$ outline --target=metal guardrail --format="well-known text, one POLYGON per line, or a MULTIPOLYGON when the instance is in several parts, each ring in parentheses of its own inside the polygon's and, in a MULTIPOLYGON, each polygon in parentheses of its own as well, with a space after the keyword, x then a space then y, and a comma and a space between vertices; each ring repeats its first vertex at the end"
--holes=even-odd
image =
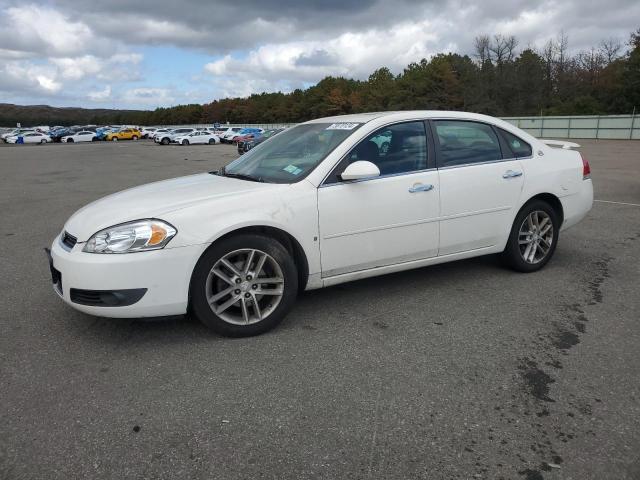
POLYGON ((535 117, 503 117, 502 119, 514 125, 532 135, 539 138, 588 139, 633 139, 640 140, 640 122, 639 115, 582 116, 557 116, 535 117))

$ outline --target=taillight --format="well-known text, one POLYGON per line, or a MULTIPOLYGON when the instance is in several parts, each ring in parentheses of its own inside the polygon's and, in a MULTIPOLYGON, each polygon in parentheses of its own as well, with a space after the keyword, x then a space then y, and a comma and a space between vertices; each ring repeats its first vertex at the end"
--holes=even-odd
POLYGON ((583 180, 585 180, 591 178, 591 172, 589 163, 586 158, 585 158, 581 155, 583 166, 583 180))

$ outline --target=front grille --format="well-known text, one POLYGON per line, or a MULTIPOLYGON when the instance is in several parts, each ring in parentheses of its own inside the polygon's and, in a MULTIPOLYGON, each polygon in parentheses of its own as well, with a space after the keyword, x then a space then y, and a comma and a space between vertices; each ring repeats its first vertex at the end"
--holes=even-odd
POLYGON ((63 245, 65 246, 70 250, 75 246, 77 242, 77 238, 69 234, 68 232, 64 231, 63 233, 62 240, 61 240, 63 245))

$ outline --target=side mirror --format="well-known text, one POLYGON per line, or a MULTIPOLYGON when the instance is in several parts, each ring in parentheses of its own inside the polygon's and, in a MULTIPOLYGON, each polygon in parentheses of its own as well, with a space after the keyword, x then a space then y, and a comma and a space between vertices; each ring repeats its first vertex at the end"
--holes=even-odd
POLYGON ((346 181, 353 180, 357 180, 377 177, 380 176, 380 170, 374 163, 362 160, 350 164, 340 175, 341 179, 346 181))

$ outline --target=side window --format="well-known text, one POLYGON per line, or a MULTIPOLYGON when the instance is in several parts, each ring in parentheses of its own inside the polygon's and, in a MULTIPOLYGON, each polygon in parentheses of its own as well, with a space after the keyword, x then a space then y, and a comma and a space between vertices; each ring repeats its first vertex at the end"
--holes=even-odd
POLYGON ((526 142, 515 135, 502 129, 498 128, 501 135, 505 141, 508 145, 514 156, 519 158, 532 156, 532 147, 526 142))
POLYGON ((439 167, 445 167, 498 160, 503 159, 498 138, 490 125, 472 121, 438 120, 433 122, 440 146, 440 161, 439 167))
POLYGON ((363 140, 350 152, 344 165, 343 170, 349 164, 362 159, 374 163, 380 170, 381 175, 399 174, 427 169, 427 143, 424 122, 417 121, 397 124, 385 127, 371 134, 363 140))

